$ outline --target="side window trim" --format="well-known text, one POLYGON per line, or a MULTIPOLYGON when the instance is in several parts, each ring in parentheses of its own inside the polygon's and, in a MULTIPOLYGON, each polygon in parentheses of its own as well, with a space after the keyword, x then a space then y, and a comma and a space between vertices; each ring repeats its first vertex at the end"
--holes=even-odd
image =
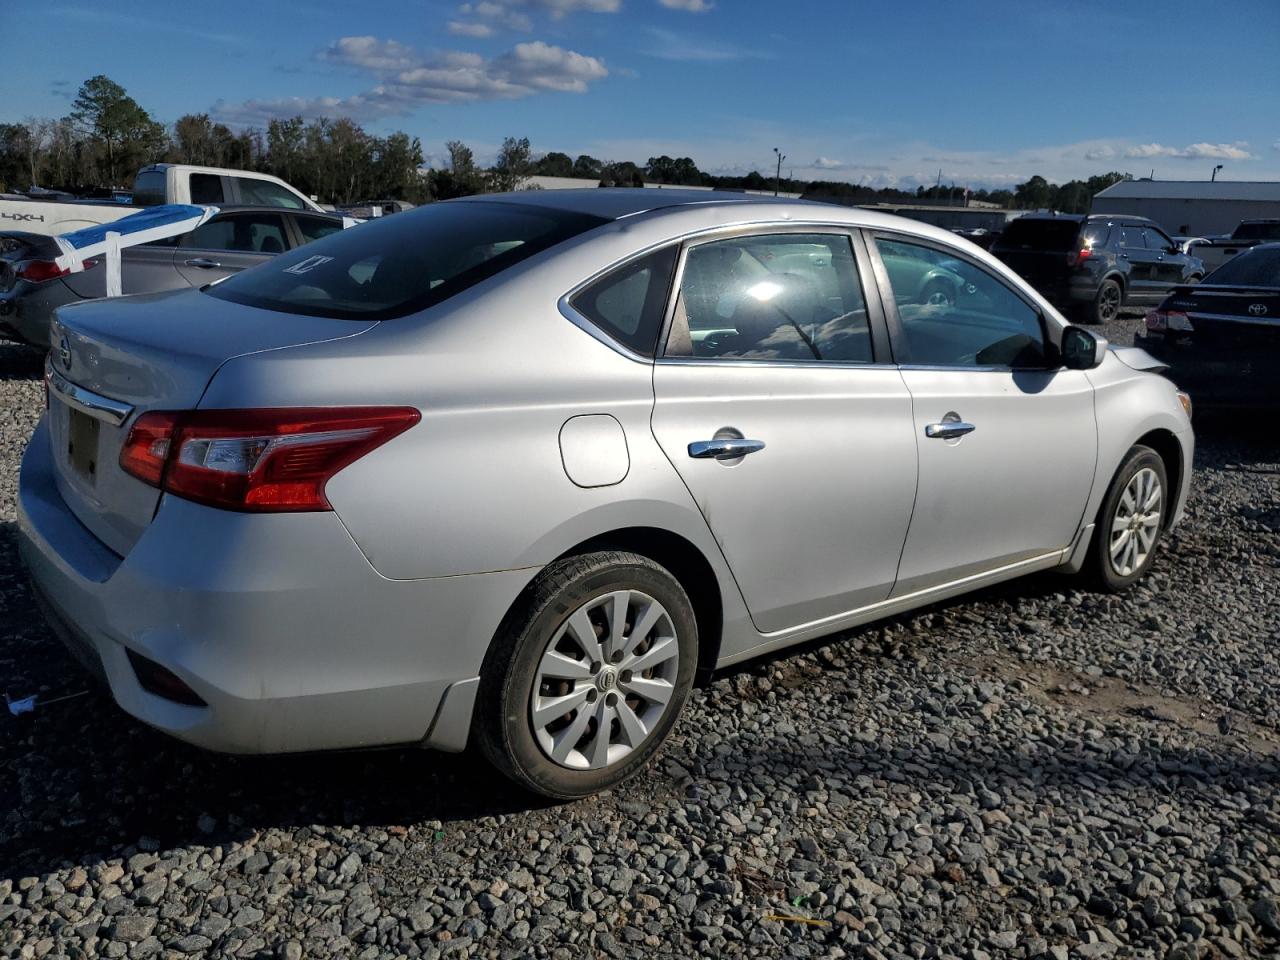
POLYGON ((915 236, 890 230, 875 229, 866 231, 866 245, 872 261, 882 307, 886 319, 896 364, 901 368, 975 372, 1034 370, 1039 371, 1061 369, 1057 345, 1049 333, 1048 320, 1040 306, 987 267, 966 252, 937 243, 926 237, 915 236), (909 345, 903 330, 889 276, 876 243, 878 239, 923 247, 968 264, 986 274, 1001 285, 1035 313, 1049 358, 1044 366, 1020 367, 1001 365, 969 366, 954 364, 914 363, 910 355, 909 345))
POLYGON ((718 228, 685 237, 679 241, 680 249, 665 311, 654 362, 664 364, 778 366, 818 368, 862 369, 891 366, 890 337, 885 325, 886 315, 882 307, 878 284, 868 281, 871 265, 859 227, 852 225, 806 222, 784 224, 754 225, 750 227, 718 228), (854 361, 687 357, 665 356, 690 250, 701 245, 746 237, 789 235, 828 235, 846 239, 851 245, 872 339, 872 361, 868 363, 854 361))
POLYGON ((678 280, 682 266, 682 251, 677 251, 676 266, 672 276, 668 277, 668 290, 657 337, 652 351, 647 355, 638 352, 615 338, 575 307, 573 301, 577 296, 608 275, 623 270, 629 266, 679 244, 679 240, 664 240, 611 263, 596 272, 561 296, 557 305, 562 316, 591 336, 630 360, 651 365, 665 340, 670 309, 674 299, 674 291, 678 290, 678 280))

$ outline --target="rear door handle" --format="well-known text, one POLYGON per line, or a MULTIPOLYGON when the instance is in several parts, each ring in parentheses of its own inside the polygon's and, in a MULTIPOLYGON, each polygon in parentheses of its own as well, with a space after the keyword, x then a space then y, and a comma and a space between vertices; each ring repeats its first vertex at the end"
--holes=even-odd
POLYGON ((940 423, 929 424, 925 428, 925 437, 937 439, 957 439, 973 432, 977 427, 973 424, 957 420, 953 421, 948 420, 940 423))
POLYGON ((185 265, 205 269, 221 268, 221 263, 207 258, 193 258, 185 261, 185 265))
POLYGON ((735 459, 764 449, 766 443, 758 440, 734 438, 726 438, 692 442, 688 446, 688 454, 691 458, 724 460, 735 459))

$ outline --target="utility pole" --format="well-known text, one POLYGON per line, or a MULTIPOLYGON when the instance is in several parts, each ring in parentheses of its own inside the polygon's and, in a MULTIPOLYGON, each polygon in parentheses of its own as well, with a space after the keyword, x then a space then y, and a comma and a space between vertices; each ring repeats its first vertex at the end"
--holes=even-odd
POLYGON ((1219 170, 1223 169, 1224 165, 1222 164, 1217 164, 1213 169, 1211 176, 1211 182, 1216 182, 1216 175, 1219 170))
POLYGON ((776 156, 777 160, 775 183, 775 198, 779 195, 780 191, 781 169, 782 162, 786 159, 786 155, 782 154, 778 148, 774 146, 773 150, 776 156))

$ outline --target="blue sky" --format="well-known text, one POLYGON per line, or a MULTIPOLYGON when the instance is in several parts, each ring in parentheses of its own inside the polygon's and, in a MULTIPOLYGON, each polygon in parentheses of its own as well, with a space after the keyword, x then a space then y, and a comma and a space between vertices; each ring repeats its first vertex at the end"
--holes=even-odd
POLYGON ((221 0, 211 3, 49 1, 36 16, 7 16, 0 40, 4 76, 0 120, 64 115, 79 83, 98 72, 112 77, 158 118, 169 123, 185 112, 206 112, 235 125, 263 125, 270 116, 349 114, 373 131, 407 130, 438 158, 447 139, 463 139, 487 160, 505 135, 529 136, 536 153, 554 150, 643 163, 650 155, 687 155, 711 172, 772 171, 774 145, 788 155, 783 168, 795 175, 908 187, 937 178, 976 187, 1011 185, 1037 173, 1058 181, 1114 169, 1168 179, 1204 179, 1219 162, 1225 179, 1280 179, 1280 0, 1109 2, 887 0, 360 0, 221 0))

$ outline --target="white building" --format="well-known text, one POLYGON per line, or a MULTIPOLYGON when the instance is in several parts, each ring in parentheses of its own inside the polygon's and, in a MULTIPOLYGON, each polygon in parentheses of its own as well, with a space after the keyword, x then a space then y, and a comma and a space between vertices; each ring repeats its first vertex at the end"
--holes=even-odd
POLYGON ((1230 233, 1241 221, 1247 219, 1280 218, 1280 182, 1128 180, 1119 182, 1099 192, 1093 199, 1092 213, 1144 216, 1160 224, 1168 232, 1179 235, 1204 236, 1230 233))

